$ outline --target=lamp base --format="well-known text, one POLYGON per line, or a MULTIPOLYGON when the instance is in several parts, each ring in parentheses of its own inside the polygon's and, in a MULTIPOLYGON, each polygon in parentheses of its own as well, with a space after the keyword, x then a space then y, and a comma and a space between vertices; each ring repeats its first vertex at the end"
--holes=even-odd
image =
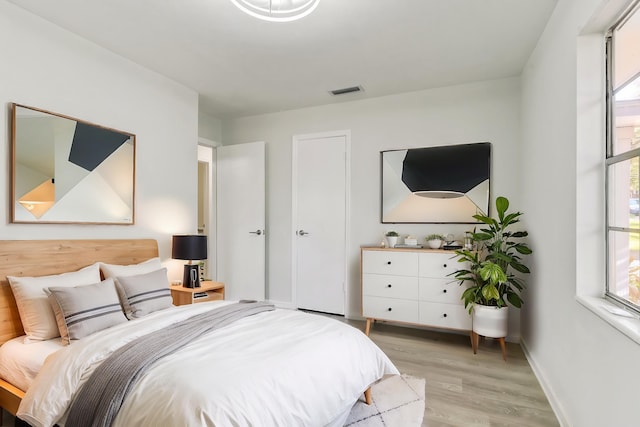
POLYGON ((192 264, 185 264, 184 266, 183 283, 183 287, 191 288, 195 288, 200 287, 199 272, 199 266, 192 264))

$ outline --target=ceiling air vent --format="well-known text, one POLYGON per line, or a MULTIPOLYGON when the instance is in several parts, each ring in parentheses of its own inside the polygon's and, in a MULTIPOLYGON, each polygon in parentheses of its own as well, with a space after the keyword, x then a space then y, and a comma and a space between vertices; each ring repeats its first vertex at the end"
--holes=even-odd
POLYGON ((349 93, 358 92, 363 91, 363 88, 360 86, 352 86, 354 87, 349 87, 340 89, 332 90, 329 92, 333 95, 341 95, 349 93))

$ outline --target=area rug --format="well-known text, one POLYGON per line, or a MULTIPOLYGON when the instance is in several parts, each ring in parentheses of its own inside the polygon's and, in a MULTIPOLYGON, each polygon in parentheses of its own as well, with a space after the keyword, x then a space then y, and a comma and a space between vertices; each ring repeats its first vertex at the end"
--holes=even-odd
POLYGON ((413 377, 406 375, 395 375, 386 378, 372 386, 372 404, 368 405, 361 399, 354 405, 344 427, 421 427, 425 408, 425 379, 413 377))

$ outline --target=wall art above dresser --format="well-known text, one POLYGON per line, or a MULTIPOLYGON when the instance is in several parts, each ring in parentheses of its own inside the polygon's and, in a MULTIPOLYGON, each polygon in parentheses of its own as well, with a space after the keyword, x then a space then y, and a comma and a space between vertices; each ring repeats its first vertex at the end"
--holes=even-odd
POLYGON ((491 160, 492 145, 488 142, 384 151, 381 152, 381 223, 478 223, 472 216, 478 214, 489 215, 491 160))

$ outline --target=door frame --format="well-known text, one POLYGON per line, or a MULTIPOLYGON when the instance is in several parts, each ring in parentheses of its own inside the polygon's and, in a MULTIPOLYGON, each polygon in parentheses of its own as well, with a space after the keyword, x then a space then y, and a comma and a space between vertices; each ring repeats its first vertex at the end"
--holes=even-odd
MULTIPOLYGON (((216 197, 216 164, 215 160, 216 154, 216 148, 222 144, 205 138, 199 137, 197 146, 198 152, 198 163, 202 162, 208 164, 208 174, 207 178, 208 186, 208 192, 207 196, 208 200, 208 216, 209 228, 206 233, 208 237, 208 246, 207 273, 210 278, 216 277, 217 271, 217 265, 215 257, 211 255, 216 253, 216 207, 215 203, 216 197)), ((197 223, 197 228, 201 225, 197 223)))
POLYGON ((297 193, 298 187, 298 143, 303 140, 337 137, 345 137, 345 237, 344 241, 345 247, 345 271, 343 295, 344 300, 345 316, 347 315, 349 305, 348 296, 349 295, 348 288, 349 284, 348 279, 350 277, 349 254, 351 227, 351 210, 350 206, 351 194, 351 130, 339 130, 318 133, 294 135, 292 138, 292 215, 291 246, 292 250, 291 255, 291 287, 292 303, 295 308, 298 308, 297 295, 297 253, 298 247, 296 234, 298 223, 298 217, 297 213, 298 207, 297 193))

